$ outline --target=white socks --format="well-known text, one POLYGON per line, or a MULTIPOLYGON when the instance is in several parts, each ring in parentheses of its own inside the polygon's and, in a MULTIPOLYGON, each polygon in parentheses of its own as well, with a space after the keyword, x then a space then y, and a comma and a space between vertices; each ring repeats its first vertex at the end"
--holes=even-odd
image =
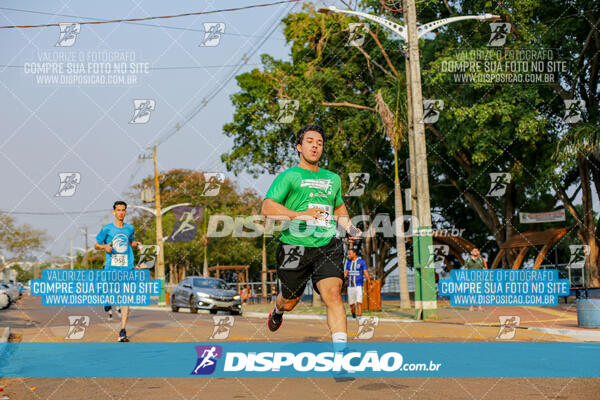
POLYGON ((278 309, 276 303, 275 305, 275 313, 278 314, 283 314, 283 311, 281 311, 278 309))
POLYGON ((347 333, 345 332, 336 332, 332 334, 332 342, 336 343, 337 342, 347 343, 347 333))
POLYGON ((332 336, 333 348, 335 353, 343 352, 347 346, 347 333, 345 332, 336 332, 332 334, 332 336))

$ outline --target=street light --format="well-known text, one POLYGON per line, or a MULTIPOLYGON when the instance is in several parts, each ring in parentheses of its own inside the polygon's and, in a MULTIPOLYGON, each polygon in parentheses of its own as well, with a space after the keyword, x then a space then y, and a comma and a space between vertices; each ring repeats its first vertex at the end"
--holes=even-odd
MULTIPOLYGON (((437 308, 434 271, 427 267, 430 249, 433 244, 427 162, 423 115, 423 108, 418 43, 418 39, 440 27, 454 22, 472 19, 484 21, 500 19, 500 16, 487 13, 479 16, 461 16, 442 19, 416 27, 416 13, 414 0, 407 0, 405 4, 405 15, 406 27, 378 16, 351 10, 341 10, 333 6, 318 8, 321 14, 339 13, 358 16, 374 22, 393 31, 407 42, 406 63, 408 105, 409 115, 409 142, 411 189, 411 197, 416 197, 416 201, 412 208, 413 216, 413 223, 418 224, 418 228, 413 227, 413 257, 415 269, 415 307, 417 311, 417 318, 437 318, 437 308)), ((400 275, 401 307, 409 305, 408 288, 406 271, 399 271, 400 275)), ((396 197, 396 221, 400 221, 399 189, 398 166, 397 159, 395 164, 396 172, 395 185, 396 197)), ((396 230, 397 249, 399 247, 400 237, 397 225, 396 230)))
MULTIPOLYGON (((341 13, 358 16, 375 22, 390 29, 400 36, 403 40, 407 41, 407 29, 403 26, 375 15, 349 10, 342 10, 332 6, 328 7, 323 7, 318 9, 318 12, 326 14, 341 13)), ((422 25, 417 28, 419 39, 438 28, 451 23, 464 20, 473 19, 484 21, 495 20, 500 18, 500 16, 487 13, 486 14, 477 16, 470 15, 447 18, 438 20, 422 25)))
MULTIPOLYGON (((188 206, 192 203, 181 203, 173 205, 172 205, 168 207, 161 209, 161 216, 172 209, 175 208, 183 206, 188 206)), ((131 205, 127 207, 129 207, 143 210, 152 213, 156 218, 156 214, 157 214, 155 209, 143 206, 135 205, 131 205)))

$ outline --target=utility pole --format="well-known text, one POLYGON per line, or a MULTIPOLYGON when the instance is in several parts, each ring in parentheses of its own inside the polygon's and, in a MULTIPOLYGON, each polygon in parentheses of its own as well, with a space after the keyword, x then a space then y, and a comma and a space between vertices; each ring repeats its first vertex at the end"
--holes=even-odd
POLYGON ((203 269, 203 276, 205 277, 209 277, 209 270, 207 258, 208 246, 207 227, 209 215, 209 211, 208 208, 205 208, 203 226, 204 224, 204 235, 203 240, 204 248, 203 269))
POLYGON ((318 12, 327 13, 340 13, 353 15, 370 20, 393 31, 407 42, 406 60, 408 104, 409 144, 410 149, 411 201, 413 220, 413 261, 415 273, 415 307, 418 319, 437 319, 437 308, 434 270, 427 267, 432 240, 431 220, 426 147, 423 119, 423 109, 418 42, 419 38, 445 25, 460 21, 474 19, 482 21, 498 20, 500 16, 491 14, 458 16, 433 21, 417 27, 416 22, 416 10, 414 0, 404 0, 403 7, 405 27, 379 16, 351 10, 339 10, 335 6, 321 7, 318 12))
POLYGON ((83 259, 83 266, 84 268, 88 268, 89 262, 88 258, 89 254, 88 249, 89 249, 88 244, 88 230, 87 226, 85 226, 83 232, 84 230, 85 238, 85 253, 83 259))
POLYGON ((160 280, 161 284, 161 293, 159 297, 159 305, 165 304, 165 287, 164 289, 165 280, 164 245, 162 231, 162 219, 160 197, 160 191, 158 171, 157 160, 157 144, 153 148, 154 175, 155 187, 156 234, 157 245, 159 246, 159 252, 157 262, 157 269, 156 278, 160 280))
POLYGON ((410 90, 412 110, 413 134, 417 213, 419 226, 413 237, 413 253, 415 277, 415 301, 416 315, 418 319, 437 319, 437 307, 435 281, 435 271, 428 264, 431 249, 433 245, 428 176, 426 145, 423 118, 423 107, 420 66, 420 58, 418 44, 419 34, 417 28, 416 8, 414 0, 405 0, 405 22, 407 30, 407 43, 409 62, 410 90))

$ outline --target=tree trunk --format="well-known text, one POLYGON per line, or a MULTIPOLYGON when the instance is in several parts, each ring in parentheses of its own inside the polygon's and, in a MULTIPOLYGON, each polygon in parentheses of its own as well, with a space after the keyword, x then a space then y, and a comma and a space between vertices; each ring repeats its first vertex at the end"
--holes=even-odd
MULTIPOLYGON (((403 210, 401 189, 398 175, 396 172, 395 183, 395 227, 397 255, 397 260, 399 279, 400 305, 401 309, 407 309, 411 307, 410 297, 409 293, 407 273, 407 267, 406 248, 404 236, 403 210)), ((385 274, 381 273, 381 283, 383 287, 385 280, 385 274)), ((385 264, 386 256, 383 259, 383 268, 385 268, 385 264)), ((398 167, 396 158, 396 171, 398 167)))
POLYGON ((581 182, 582 194, 583 215, 582 219, 583 223, 583 232, 580 228, 578 233, 583 244, 589 246, 589 253, 586 257, 586 281, 588 287, 596 288, 600 287, 599 264, 599 248, 595 233, 596 229, 594 221, 593 202, 591 190, 590 171, 590 167, 588 159, 584 156, 580 154, 577 160, 581 182))
POLYGON ((262 266, 261 281, 262 283, 261 288, 262 294, 262 298, 265 299, 267 298, 267 261, 266 240, 266 236, 264 232, 263 231, 262 250, 262 266))

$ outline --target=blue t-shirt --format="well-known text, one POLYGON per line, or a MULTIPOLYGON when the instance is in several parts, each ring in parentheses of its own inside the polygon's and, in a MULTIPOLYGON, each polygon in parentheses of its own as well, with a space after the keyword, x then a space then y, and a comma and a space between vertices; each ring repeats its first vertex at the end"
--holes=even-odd
POLYGON ((114 223, 110 223, 103 226, 96 238, 97 244, 111 244, 112 250, 110 254, 106 252, 105 269, 134 269, 134 254, 130 242, 134 241, 134 229, 133 225, 125 223, 122 229, 114 225, 114 223))
POLYGON ((359 286, 363 286, 364 275, 364 271, 368 269, 365 261, 361 258, 357 258, 357 259, 353 261, 348 259, 345 269, 348 273, 348 286, 350 287, 359 286))

